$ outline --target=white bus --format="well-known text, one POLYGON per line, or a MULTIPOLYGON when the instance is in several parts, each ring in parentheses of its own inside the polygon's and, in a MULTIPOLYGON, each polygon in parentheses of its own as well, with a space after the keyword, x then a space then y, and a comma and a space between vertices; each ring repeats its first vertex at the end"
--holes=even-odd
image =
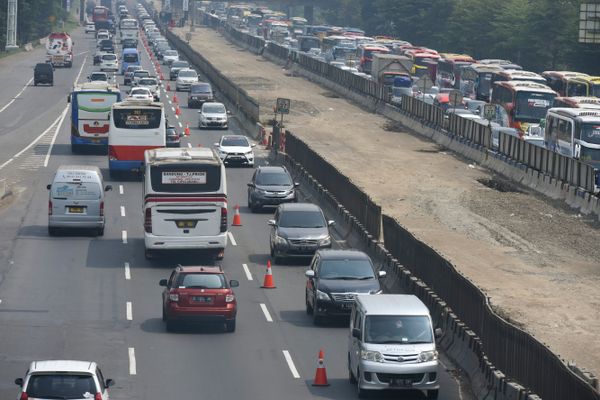
POLYGON ((570 157, 575 158, 598 167, 600 167, 600 110, 595 109, 575 108, 551 108, 548 112, 545 123, 545 135, 546 145, 548 149, 570 157))
POLYGON ((125 101, 113 104, 111 111, 108 145, 109 165, 109 172, 112 177, 118 172, 135 171, 141 171, 144 163, 144 150, 166 147, 166 127, 164 107, 162 103, 140 100, 127 99, 125 101))
POLYGON ((138 21, 135 19, 131 19, 127 18, 121 20, 119 25, 120 31, 120 38, 122 42, 125 39, 133 39, 138 40, 139 31, 138 28, 138 21))
POLYGON ((145 253, 147 258, 152 258, 154 252, 162 250, 207 250, 217 259, 222 259, 227 242, 227 191, 225 167, 218 155, 210 148, 165 148, 146 151, 143 193, 143 201, 145 253))

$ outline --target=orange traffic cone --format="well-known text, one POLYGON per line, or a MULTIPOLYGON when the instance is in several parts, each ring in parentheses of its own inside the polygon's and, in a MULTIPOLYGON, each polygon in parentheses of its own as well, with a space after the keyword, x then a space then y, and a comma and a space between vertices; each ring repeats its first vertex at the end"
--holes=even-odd
POLYGON ((171 91, 170 83, 168 81, 167 83, 166 90, 169 91, 171 91))
MULTIPOLYGON (((185 136, 190 136, 190 133, 189 122, 186 122, 186 126, 184 130, 185 136)), ((235 215, 234 217, 234 222, 235 220, 235 215)), ((239 210, 238 211, 239 213, 239 210)))
POLYGON ((319 350, 317 368, 313 384, 313 386, 329 386, 326 370, 324 363, 324 351, 321 349, 319 350))
POLYGON ((262 288, 272 289, 276 288, 273 278, 270 259, 267 263, 267 268, 263 283, 262 288))
POLYGON ((161 71, 160 74, 160 79, 161 81, 164 80, 164 77, 161 71))
POLYGON ((175 113, 178 117, 181 113, 179 106, 178 104, 175 111, 175 113))
POLYGON ((173 96, 172 102, 173 101, 174 103, 178 103, 178 98, 177 100, 176 92, 173 96))
POLYGON ((242 226, 241 219, 241 217, 239 209, 239 205, 236 204, 235 209, 234 217, 233 219, 232 226, 242 226))

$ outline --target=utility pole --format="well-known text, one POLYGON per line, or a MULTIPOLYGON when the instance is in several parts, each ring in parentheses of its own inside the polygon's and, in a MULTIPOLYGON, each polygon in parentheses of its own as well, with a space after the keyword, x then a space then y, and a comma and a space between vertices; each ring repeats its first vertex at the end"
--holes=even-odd
POLYGON ((5 50, 7 51, 18 48, 17 43, 16 33, 17 25, 17 0, 8 0, 7 15, 7 33, 5 50))

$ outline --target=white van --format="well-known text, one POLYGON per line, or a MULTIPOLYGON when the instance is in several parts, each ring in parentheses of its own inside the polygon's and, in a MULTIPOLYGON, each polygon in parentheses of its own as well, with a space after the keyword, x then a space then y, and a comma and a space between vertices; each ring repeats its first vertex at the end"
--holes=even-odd
POLYGON ((105 223, 104 208, 104 192, 113 189, 110 185, 104 186, 103 178, 99 168, 94 166, 76 165, 63 165, 58 168, 51 184, 46 185, 49 191, 48 228, 49 236, 57 233, 58 229, 69 228, 90 228, 98 235, 103 235, 105 223))
POLYGON ((210 250, 217 259, 222 259, 227 242, 227 192, 225 167, 217 154, 210 148, 161 148, 145 151, 144 201, 143 205, 146 257, 152 259, 153 252, 159 250, 210 250))
POLYGON ((434 331, 428 308, 415 295, 401 295, 383 294, 378 296, 364 295, 356 296, 351 315, 348 348, 348 365, 350 382, 357 385, 359 397, 363 397, 371 390, 421 390, 426 392, 427 398, 434 399, 438 397, 439 386, 438 375, 438 356, 435 340, 442 333, 439 328, 434 331))

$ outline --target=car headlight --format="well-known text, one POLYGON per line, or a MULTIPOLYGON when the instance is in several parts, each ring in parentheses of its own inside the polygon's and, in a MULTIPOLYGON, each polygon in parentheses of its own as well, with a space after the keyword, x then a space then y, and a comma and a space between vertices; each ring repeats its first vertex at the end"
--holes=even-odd
POLYGON ((330 297, 328 294, 317 289, 316 291, 317 297, 318 300, 329 301, 330 301, 330 297))
POLYGON ((438 352, 434 350, 433 351, 429 351, 421 352, 417 358, 417 362, 429 362, 437 360, 438 356, 438 352))
POLYGON ((375 295, 378 294, 382 294, 383 292, 383 290, 373 290, 368 293, 372 295, 375 294, 375 295))
POLYGON ((383 355, 380 352, 376 351, 361 350, 361 359, 363 360, 375 362, 383 363, 384 361, 383 355))
POLYGON ((253 151, 248 151, 250 152, 246 152, 245 155, 248 156, 253 156, 253 151))
POLYGON ((275 237, 275 241, 277 245, 287 245, 287 240, 284 238, 280 236, 276 235, 275 237))
POLYGON ((322 246, 327 246, 331 244, 331 240, 330 236, 328 236, 319 240, 319 245, 322 246))

